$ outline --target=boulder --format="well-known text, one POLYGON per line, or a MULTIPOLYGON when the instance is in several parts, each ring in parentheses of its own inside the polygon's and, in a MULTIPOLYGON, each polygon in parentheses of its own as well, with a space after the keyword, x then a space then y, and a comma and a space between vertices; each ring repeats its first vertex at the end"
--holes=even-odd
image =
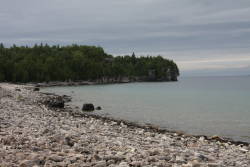
POLYGON ((97 109, 95 110, 101 110, 103 109, 99 106, 95 108, 97 109))
POLYGON ((95 109, 93 104, 89 103, 87 103, 83 105, 82 110, 83 111, 94 111, 94 109, 95 109))
POLYGON ((35 91, 40 91, 40 88, 36 87, 32 90, 35 91))
POLYGON ((48 107, 55 108, 64 108, 64 99, 60 96, 56 96, 58 97, 54 97, 48 98, 45 102, 45 103, 48 107))
POLYGON ((213 136, 208 139, 219 141, 221 142, 226 141, 224 139, 216 135, 213 136))

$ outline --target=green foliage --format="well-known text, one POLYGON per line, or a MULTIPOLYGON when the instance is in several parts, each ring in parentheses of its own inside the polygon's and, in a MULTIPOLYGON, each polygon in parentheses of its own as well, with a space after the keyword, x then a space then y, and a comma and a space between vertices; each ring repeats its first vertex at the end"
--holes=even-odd
POLYGON ((81 46, 77 45, 63 46, 51 46, 42 44, 31 47, 24 46, 18 47, 14 45, 9 48, 5 48, 3 44, 0 44, 0 81, 21 82, 31 82, 54 81, 66 81, 71 80, 75 81, 82 80, 94 80, 103 78, 134 77, 140 77, 145 79, 149 76, 149 72, 153 70, 154 80, 169 80, 176 81, 179 74, 178 66, 173 61, 165 59, 159 56, 157 57, 136 57, 134 52, 132 56, 120 56, 114 57, 104 52, 103 48, 94 46, 81 46))

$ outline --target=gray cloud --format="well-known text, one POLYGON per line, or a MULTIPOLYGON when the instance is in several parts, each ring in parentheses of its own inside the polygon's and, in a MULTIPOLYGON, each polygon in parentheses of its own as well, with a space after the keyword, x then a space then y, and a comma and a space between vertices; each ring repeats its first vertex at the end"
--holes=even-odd
POLYGON ((126 54, 134 51, 140 54, 152 54, 156 55, 160 53, 164 56, 176 60, 184 74, 193 71, 186 67, 182 67, 182 63, 188 60, 191 68, 195 65, 197 61, 204 65, 203 70, 207 73, 217 70, 223 73, 227 70, 233 74, 236 66, 238 72, 241 66, 245 74, 250 71, 250 62, 237 61, 238 64, 232 66, 228 61, 237 59, 241 60, 243 55, 248 58, 250 49, 250 1, 242 0, 222 0, 218 1, 204 0, 200 1, 192 0, 184 0, 180 1, 172 0, 109 0, 103 1, 91 0, 93 1, 73 0, 69 1, 63 0, 45 0, 41 1, 35 0, 11 0, 7 1, 1 0, 0 13, 0 41, 9 46, 15 43, 21 45, 31 45, 35 43, 45 42, 51 44, 69 44, 73 43, 84 44, 99 45, 104 47, 106 51, 115 54, 126 54), (203 60, 205 59, 217 64, 212 60, 219 60, 223 59, 226 63, 220 62, 215 66, 208 66, 203 60))

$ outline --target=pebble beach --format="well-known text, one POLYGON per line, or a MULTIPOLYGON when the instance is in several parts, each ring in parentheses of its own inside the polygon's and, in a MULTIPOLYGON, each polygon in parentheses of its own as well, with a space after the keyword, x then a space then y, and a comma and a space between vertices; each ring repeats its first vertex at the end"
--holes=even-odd
POLYGON ((0 83, 0 167, 24 167, 43 166, 50 167, 54 166, 69 167, 107 167, 105 166, 114 167, 116 166, 121 167, 186 167, 229 167, 233 166, 244 167, 250 167, 250 148, 249 144, 236 144, 232 142, 222 142, 218 140, 210 140, 205 137, 200 137, 172 132, 160 132, 149 130, 143 127, 129 126, 120 121, 100 119, 96 117, 85 116, 67 106, 63 109, 53 109, 46 106, 43 102, 48 96, 38 91, 33 91, 32 86, 0 83))

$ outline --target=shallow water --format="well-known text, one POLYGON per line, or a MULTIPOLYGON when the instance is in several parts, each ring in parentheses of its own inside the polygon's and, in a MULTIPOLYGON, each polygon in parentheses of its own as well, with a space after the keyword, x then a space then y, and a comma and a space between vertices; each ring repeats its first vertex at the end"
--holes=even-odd
POLYGON ((190 77, 188 78, 180 78, 179 82, 138 83, 103 85, 80 86, 70 87, 54 87, 42 89, 46 92, 52 92, 63 95, 64 94, 72 96, 73 100, 72 104, 81 107, 83 103, 92 103, 104 109, 95 113, 100 114, 106 114, 118 118, 144 123, 151 123, 172 130, 179 130, 190 134, 209 135, 218 135, 231 138, 238 140, 250 142, 250 77, 190 77))

